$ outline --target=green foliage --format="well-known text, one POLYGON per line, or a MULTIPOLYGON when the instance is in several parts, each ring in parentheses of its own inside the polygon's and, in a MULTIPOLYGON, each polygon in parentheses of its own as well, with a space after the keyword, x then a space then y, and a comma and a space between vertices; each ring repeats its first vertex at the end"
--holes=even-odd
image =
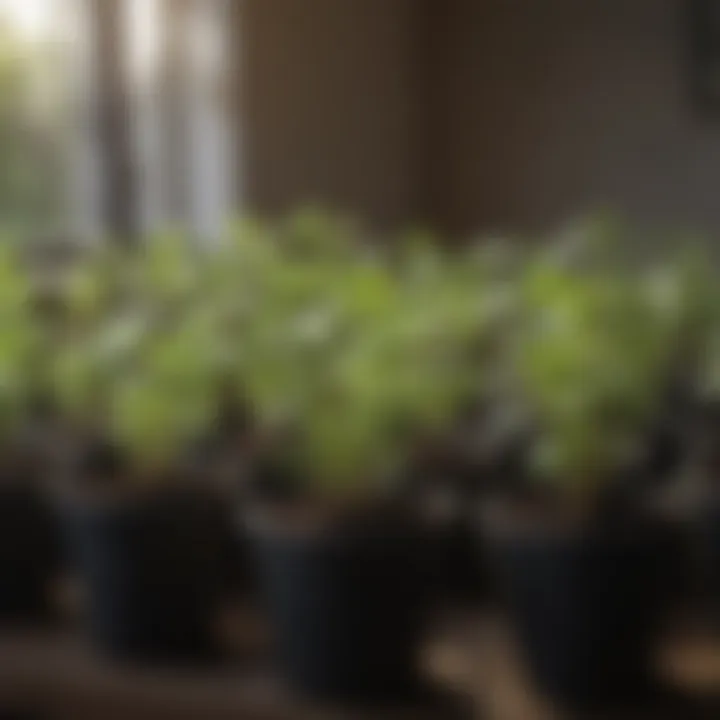
POLYGON ((85 422, 101 422, 141 466, 169 463, 183 451, 184 445, 209 430, 223 393, 234 393, 236 403, 249 403, 262 427, 272 434, 282 429, 283 443, 274 448, 320 491, 337 493, 371 491, 400 465, 420 437, 448 430, 463 400, 481 386, 476 343, 491 323, 485 302, 491 284, 480 274, 469 273, 463 258, 438 254, 433 272, 417 271, 422 262, 405 262, 403 271, 360 241, 357 230, 344 221, 307 212, 277 226, 250 220, 235 227, 226 245, 215 253, 199 254, 180 238, 157 238, 129 257, 107 248, 94 252, 69 276, 65 286, 66 325, 53 362, 57 393, 67 412, 85 422))
POLYGON ((359 228, 345 220, 308 211, 277 225, 250 219, 236 225, 221 248, 203 253, 179 235, 154 238, 134 250, 98 246, 62 277, 63 312, 50 327, 31 310, 32 283, 9 242, 0 258, 0 390, 1 429, 22 421, 32 386, 49 379, 68 423, 104 428, 125 450, 142 478, 179 460, 189 444, 211 432, 222 403, 249 407, 262 435, 272 439, 271 452, 300 475, 318 493, 355 495, 380 491, 424 441, 454 432, 461 409, 491 396, 494 403, 521 409, 534 431, 532 467, 537 477, 568 493, 591 494, 633 459, 658 413, 669 384, 678 371, 688 373, 700 388, 720 387, 719 301, 710 264, 701 249, 670 253, 640 264, 626 250, 631 231, 616 222, 584 223, 561 233, 556 243, 537 249, 497 240, 448 251, 425 232, 414 232, 387 249, 368 242, 359 228))
POLYGON ((27 418, 29 405, 36 390, 44 381, 44 368, 43 361, 46 349, 43 336, 37 323, 33 321, 31 306, 32 288, 31 283, 16 246, 0 241, 0 440, 5 441, 27 418))
POLYGON ((712 318, 720 307, 714 295, 709 264, 698 255, 674 256, 637 268, 627 263, 627 254, 612 251, 614 235, 592 247, 593 262, 561 263, 553 249, 538 256, 527 266, 521 289, 525 309, 516 339, 514 358, 523 397, 537 429, 532 466, 538 476, 576 493, 592 493, 642 454, 649 429, 663 410, 662 403, 679 372, 694 373, 712 318))

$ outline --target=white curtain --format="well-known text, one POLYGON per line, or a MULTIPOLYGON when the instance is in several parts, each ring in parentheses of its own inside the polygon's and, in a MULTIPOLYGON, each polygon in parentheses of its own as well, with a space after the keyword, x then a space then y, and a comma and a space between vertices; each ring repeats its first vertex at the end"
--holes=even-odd
POLYGON ((57 4, 56 29, 58 42, 62 47, 62 56, 66 61, 63 79, 66 90, 68 182, 67 199, 69 210, 70 230, 74 235, 87 240, 97 238, 105 232, 103 217, 105 202, 103 187, 104 164, 96 125, 95 102, 96 76, 94 72, 95 62, 89 17, 89 0, 64 0, 57 4))
MULTIPOLYGON (((139 224, 145 235, 168 229, 184 229, 205 243, 217 240, 235 208, 233 145, 237 127, 231 116, 226 92, 229 68, 228 47, 233 30, 229 12, 234 0, 113 0, 121 3, 126 20, 128 55, 126 69, 130 79, 133 162, 139 224)), ((63 28, 68 53, 72 96, 73 149, 71 153, 72 203, 76 231, 87 237, 103 234, 102 220, 104 163, 92 112, 96 86, 89 14, 91 0, 65 0, 63 28)))
POLYGON ((228 37, 231 31, 227 14, 232 0, 130 0, 132 12, 134 70, 138 95, 138 146, 140 150, 140 195, 143 199, 142 215, 145 229, 150 232, 167 227, 187 229, 201 240, 212 241, 218 238, 233 210, 232 123, 224 91, 228 69, 228 37))

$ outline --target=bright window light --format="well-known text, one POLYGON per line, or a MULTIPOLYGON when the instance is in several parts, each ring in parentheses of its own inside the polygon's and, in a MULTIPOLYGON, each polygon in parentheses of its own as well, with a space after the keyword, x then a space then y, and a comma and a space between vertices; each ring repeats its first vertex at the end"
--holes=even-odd
POLYGON ((0 18, 5 18, 22 33, 31 38, 39 38, 48 30, 51 18, 51 5, 58 0, 0 0, 0 18))

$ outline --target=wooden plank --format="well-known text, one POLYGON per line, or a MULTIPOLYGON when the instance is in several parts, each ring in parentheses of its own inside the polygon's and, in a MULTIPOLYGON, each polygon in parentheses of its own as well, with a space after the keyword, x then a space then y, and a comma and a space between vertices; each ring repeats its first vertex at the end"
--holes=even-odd
MULTIPOLYGON (((320 707, 290 696, 276 677, 258 635, 249 642, 239 644, 232 663, 208 669, 152 671, 116 665, 94 654, 76 632, 16 632, 1 639, 0 650, 0 702, 43 712, 43 717, 60 720, 145 720, 295 720, 436 719, 484 717, 490 720, 554 720, 562 715, 536 695, 524 672, 508 626, 494 617, 465 616, 446 621, 426 650, 427 673, 439 690, 411 707, 383 711, 372 707, 363 712, 340 708, 320 707)), ((614 716, 602 720, 635 720, 668 718, 683 720, 720 718, 720 673, 720 646, 703 633, 670 636, 658 655, 659 667, 671 685, 688 692, 660 698, 654 709, 614 716)))

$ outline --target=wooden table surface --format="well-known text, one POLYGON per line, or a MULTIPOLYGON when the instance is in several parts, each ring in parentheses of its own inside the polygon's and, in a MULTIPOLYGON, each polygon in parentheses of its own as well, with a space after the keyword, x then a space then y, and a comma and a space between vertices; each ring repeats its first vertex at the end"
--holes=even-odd
MULTIPOLYGON (((485 718, 489 720, 553 720, 566 717, 538 698, 524 674, 508 625, 495 614, 459 613, 439 623, 433 640, 428 643, 425 661, 436 691, 413 707, 390 710, 372 708, 361 711, 310 705, 288 695, 274 676, 265 648, 266 643, 257 623, 245 614, 243 621, 228 624, 228 634, 245 638, 232 663, 210 669, 160 672, 118 666, 93 654, 79 632, 55 629, 11 632, 0 635, 0 708, 9 706, 37 711, 40 720, 271 720, 367 720, 399 718, 445 720, 456 718, 485 718)), ((602 720, 720 720, 720 642, 711 640, 708 633, 684 631, 670 634, 658 654, 659 671, 678 692, 659 699, 656 707, 603 716, 602 720)))

